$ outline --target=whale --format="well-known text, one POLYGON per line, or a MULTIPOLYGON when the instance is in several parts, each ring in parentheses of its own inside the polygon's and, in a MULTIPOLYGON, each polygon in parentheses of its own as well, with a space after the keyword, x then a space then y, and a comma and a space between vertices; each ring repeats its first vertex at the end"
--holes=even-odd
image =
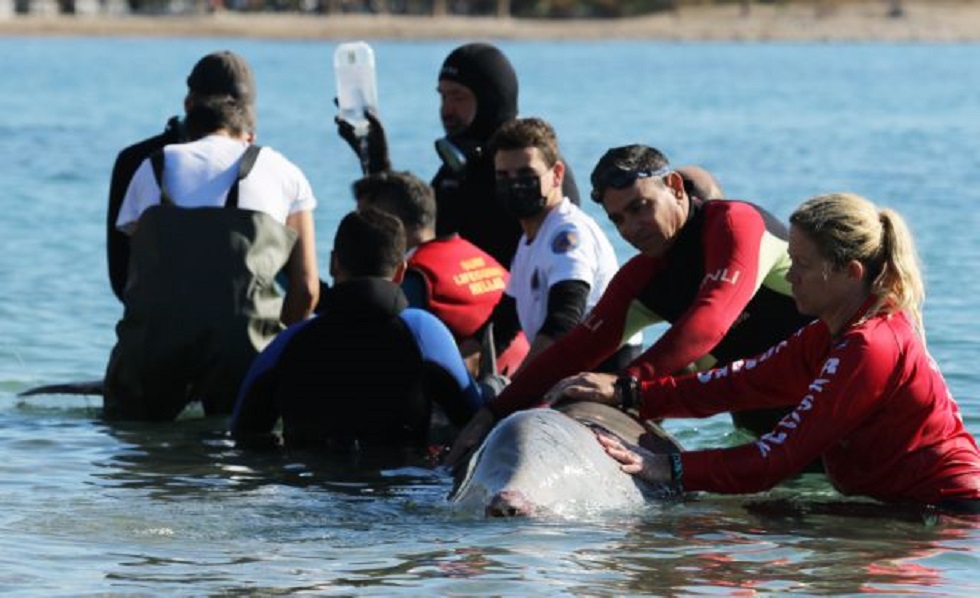
POLYGON ((638 421, 616 408, 593 402, 573 402, 552 407, 543 407, 515 412, 497 423, 459 472, 448 500, 456 508, 465 513, 488 517, 588 517, 610 511, 635 509, 653 502, 677 500, 677 493, 668 487, 650 484, 622 471, 619 464, 605 453, 592 431, 597 428, 610 433, 629 443, 660 453, 680 452, 681 445, 656 423, 638 421))

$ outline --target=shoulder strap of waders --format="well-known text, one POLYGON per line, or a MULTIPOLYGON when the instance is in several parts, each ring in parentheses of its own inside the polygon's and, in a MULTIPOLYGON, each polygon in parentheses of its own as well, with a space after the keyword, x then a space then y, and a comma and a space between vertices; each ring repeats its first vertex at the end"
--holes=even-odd
POLYGON ((174 206, 175 204, 167 189, 165 188, 163 180, 164 160, 164 153, 162 148, 153 153, 150 157, 151 164, 156 181, 160 190, 160 201, 161 205, 170 206, 174 206))
POLYGON ((233 183, 227 195, 225 205, 226 208, 237 208, 239 196, 239 184, 241 180, 247 177, 255 163, 262 146, 254 145, 249 145, 243 155, 240 162, 238 175, 236 179, 233 183))

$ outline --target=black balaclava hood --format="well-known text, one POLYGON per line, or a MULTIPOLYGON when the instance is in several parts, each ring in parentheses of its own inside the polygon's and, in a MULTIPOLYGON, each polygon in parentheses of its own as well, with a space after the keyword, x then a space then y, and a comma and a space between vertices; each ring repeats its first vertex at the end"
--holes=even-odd
POLYGON ((511 64, 501 51, 494 46, 484 43, 469 43, 456 48, 445 60, 440 71, 439 78, 452 81, 464 85, 474 93, 477 101, 477 111, 473 121, 466 129, 456 135, 477 140, 483 142, 487 141, 501 124, 517 117, 518 111, 518 83, 516 74, 511 64))

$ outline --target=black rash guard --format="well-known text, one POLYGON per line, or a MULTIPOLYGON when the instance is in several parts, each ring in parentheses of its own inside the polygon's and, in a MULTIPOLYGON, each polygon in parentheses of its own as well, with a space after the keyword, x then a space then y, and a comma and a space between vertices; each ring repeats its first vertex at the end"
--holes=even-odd
POLYGON ((116 228, 116 223, 122 202, 130 182, 137 169, 144 160, 168 144, 177 143, 183 140, 182 126, 178 117, 174 116, 169 119, 163 132, 125 148, 117 156, 112 171, 107 210, 107 257, 109 278, 113 292, 119 300, 123 302, 123 294, 127 281, 130 251, 130 237, 116 228))

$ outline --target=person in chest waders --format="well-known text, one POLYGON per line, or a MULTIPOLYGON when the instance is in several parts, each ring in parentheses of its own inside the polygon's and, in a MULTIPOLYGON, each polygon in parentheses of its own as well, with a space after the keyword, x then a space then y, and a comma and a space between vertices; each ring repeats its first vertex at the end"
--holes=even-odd
MULTIPOLYGON (((318 300, 319 285, 312 211, 317 203, 308 181, 299 168, 273 149, 254 145, 254 103, 231 94, 198 95, 192 91, 186 99, 188 143, 169 145, 142 162, 135 173, 120 207, 116 228, 130 236, 129 270, 124 295, 125 314, 116 327, 117 339, 107 369, 103 416, 109 420, 172 421, 190 401, 201 400, 206 415, 230 414, 240 384, 253 358, 286 325, 306 319, 318 300), (274 279, 284 267, 289 275, 284 297, 274 279)), ((189 89, 195 77, 207 77, 209 71, 242 73, 241 81, 253 81, 247 62, 231 52, 207 55, 190 74, 189 89)))

